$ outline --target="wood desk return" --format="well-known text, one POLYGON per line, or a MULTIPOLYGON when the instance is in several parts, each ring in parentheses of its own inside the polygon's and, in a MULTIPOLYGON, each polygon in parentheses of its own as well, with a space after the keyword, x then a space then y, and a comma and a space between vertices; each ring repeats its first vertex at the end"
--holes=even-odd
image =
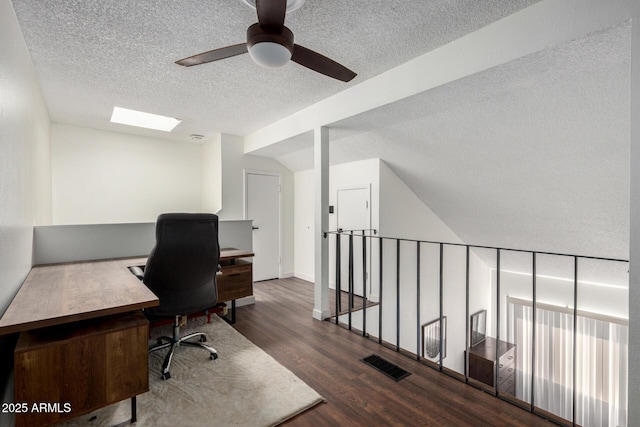
MULTIPOLYGON (((16 427, 48 425, 91 412, 96 409, 128 398, 132 398, 132 421, 135 421, 135 396, 149 390, 148 373, 148 351, 149 323, 139 310, 158 305, 158 298, 126 268, 137 263, 134 258, 40 266, 34 266, 0 321, 0 335, 21 332, 14 354, 14 406, 16 418, 16 427)), ((229 253, 236 258, 254 256, 250 252, 229 253)))

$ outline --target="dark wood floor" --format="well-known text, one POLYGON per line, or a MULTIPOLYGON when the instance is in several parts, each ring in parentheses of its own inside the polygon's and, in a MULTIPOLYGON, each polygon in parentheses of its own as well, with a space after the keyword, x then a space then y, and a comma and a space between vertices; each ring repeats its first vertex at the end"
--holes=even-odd
POLYGON ((553 425, 543 419, 386 348, 326 321, 317 321, 312 318, 313 300, 313 284, 294 278, 254 283, 255 305, 238 307, 235 328, 322 395, 327 401, 288 421, 287 426, 382 426, 524 426, 553 425), (398 383, 360 361, 364 357, 375 353, 413 373, 398 383))

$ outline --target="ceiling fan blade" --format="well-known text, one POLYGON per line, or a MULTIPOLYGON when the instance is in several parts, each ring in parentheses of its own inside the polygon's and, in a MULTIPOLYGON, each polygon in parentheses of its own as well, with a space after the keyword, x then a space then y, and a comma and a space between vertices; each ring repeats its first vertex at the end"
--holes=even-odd
POLYGON ((338 63, 318 53, 299 45, 295 44, 291 60, 303 66, 330 77, 346 82, 348 82, 354 78, 357 74, 338 63))
POLYGON ((221 48, 198 54, 176 61, 176 64, 184 66, 192 66, 223 59, 243 54, 248 52, 246 43, 242 43, 221 48))
POLYGON ((255 0, 259 25, 266 29, 277 33, 281 32, 284 24, 286 10, 287 0, 255 0))

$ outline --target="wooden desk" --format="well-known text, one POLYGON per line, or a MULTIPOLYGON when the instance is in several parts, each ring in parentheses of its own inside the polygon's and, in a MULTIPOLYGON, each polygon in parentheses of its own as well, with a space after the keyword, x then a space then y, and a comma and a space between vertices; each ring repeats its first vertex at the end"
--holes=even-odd
POLYGON ((124 313, 158 305, 158 298, 127 269, 127 265, 131 265, 130 259, 114 260, 34 266, 8 308, 0 320, 0 335, 106 316, 113 314, 124 313))
POLYGON ((16 413, 16 427, 47 425, 84 414, 118 401, 132 397, 132 418, 135 419, 135 395, 148 391, 148 322, 138 310, 158 305, 158 298, 125 268, 131 261, 120 260, 34 266, 0 321, 0 334, 22 332, 14 353, 14 402, 27 410, 23 413, 16 413), (51 404, 43 411, 34 411, 34 405, 51 404))
POLYGON ((230 248, 223 248, 221 251, 220 261, 221 271, 216 279, 218 294, 218 302, 222 302, 231 301, 231 316, 230 323, 235 323, 236 315, 236 299, 247 297, 253 295, 253 286, 252 263, 241 259, 253 257, 254 253, 247 251, 230 248))

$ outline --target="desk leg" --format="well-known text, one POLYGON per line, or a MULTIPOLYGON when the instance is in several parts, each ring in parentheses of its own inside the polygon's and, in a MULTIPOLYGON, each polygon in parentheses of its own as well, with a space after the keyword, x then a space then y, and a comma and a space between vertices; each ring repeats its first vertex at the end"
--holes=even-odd
POLYGON ((131 399, 131 424, 136 423, 137 419, 137 413, 136 400, 136 396, 133 396, 131 399))
POLYGON ((228 323, 231 324, 235 324, 236 320, 236 301, 232 299, 231 304, 231 319, 230 319, 225 315, 220 315, 220 317, 228 323))

